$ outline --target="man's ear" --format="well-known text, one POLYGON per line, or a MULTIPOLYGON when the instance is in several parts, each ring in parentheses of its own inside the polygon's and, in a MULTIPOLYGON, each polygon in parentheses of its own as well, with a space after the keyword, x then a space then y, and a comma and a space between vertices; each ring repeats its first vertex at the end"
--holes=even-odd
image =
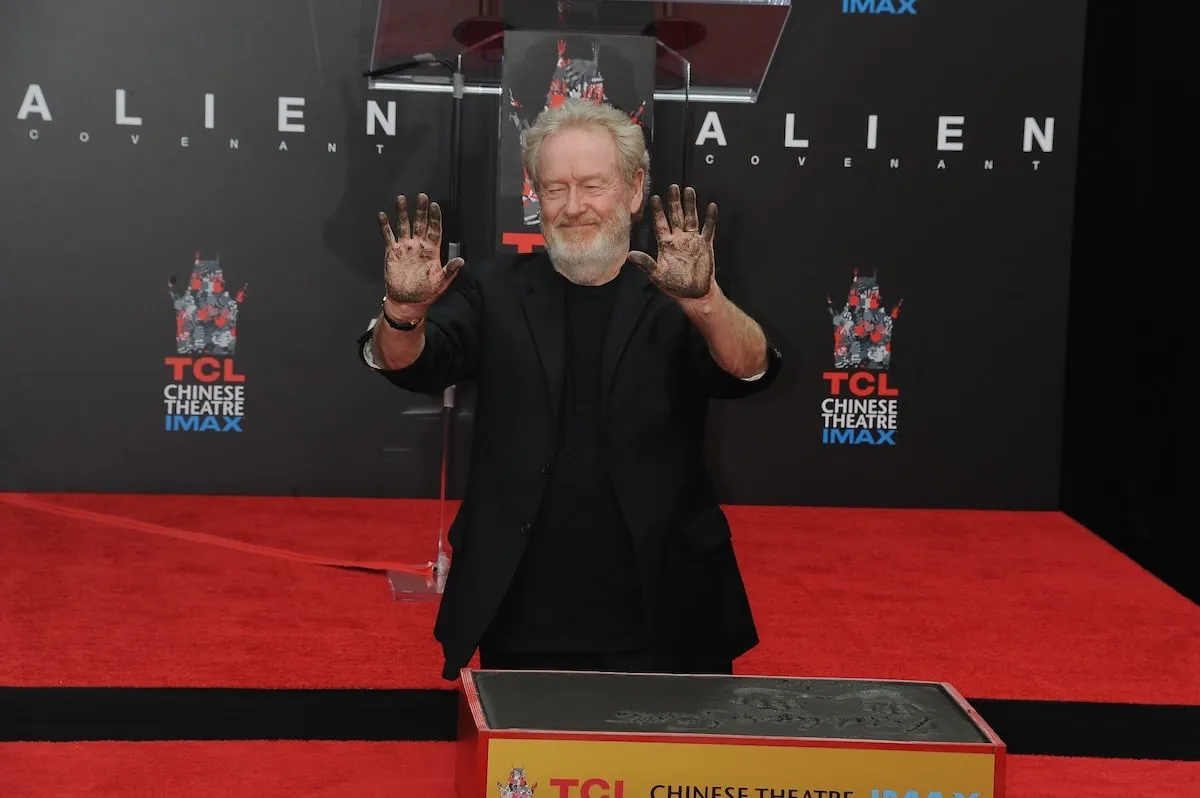
POLYGON ((644 210, 647 199, 644 194, 645 174, 645 169, 639 168, 635 173, 632 180, 630 203, 629 210, 634 221, 640 221, 644 214, 644 210))

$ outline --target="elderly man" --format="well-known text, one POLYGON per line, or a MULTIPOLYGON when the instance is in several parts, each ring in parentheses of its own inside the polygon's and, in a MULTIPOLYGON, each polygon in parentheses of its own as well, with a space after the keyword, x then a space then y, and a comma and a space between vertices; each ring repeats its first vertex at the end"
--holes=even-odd
POLYGON ((385 296, 379 318, 357 343, 364 362, 402 390, 433 394, 470 379, 478 386, 467 493, 447 536, 454 552, 434 631, 445 655, 444 679, 454 680, 478 648, 481 668, 731 673, 733 660, 757 643, 757 634, 733 550, 731 534, 704 462, 703 439, 708 400, 747 397, 772 385, 781 359, 758 325, 727 298, 714 278, 715 205, 709 204, 701 227, 693 191, 670 187, 666 211, 657 195, 650 202, 659 256, 629 250, 632 218, 643 208, 650 162, 641 130, 622 111, 589 102, 571 102, 543 112, 523 137, 523 161, 540 200, 546 252, 502 257, 470 268, 459 258, 440 262, 441 210, 421 194, 411 228, 405 197, 399 197, 396 230, 383 212, 385 296))

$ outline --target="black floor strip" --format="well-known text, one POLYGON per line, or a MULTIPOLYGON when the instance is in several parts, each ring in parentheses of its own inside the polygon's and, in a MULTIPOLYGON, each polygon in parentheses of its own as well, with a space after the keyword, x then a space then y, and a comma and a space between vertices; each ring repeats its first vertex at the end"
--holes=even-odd
POLYGON ((162 740, 282 740, 453 741, 456 736, 456 693, 451 690, 296 690, 196 688, 0 688, 0 741, 162 740))
MULTIPOLYGON (((456 693, 452 690, 309 690, 145 688, 0 688, 0 742, 36 741, 297 740, 452 741, 456 738, 456 693)), ((985 699, 967 699, 1005 743, 1012 754, 1200 761, 1200 706, 1148 705, 985 699)))
POLYGON ((988 699, 966 699, 1005 743, 1009 753, 1085 757, 1181 760, 1200 761, 1200 734, 1196 733, 1200 719, 1200 705, 1155 705, 988 699))

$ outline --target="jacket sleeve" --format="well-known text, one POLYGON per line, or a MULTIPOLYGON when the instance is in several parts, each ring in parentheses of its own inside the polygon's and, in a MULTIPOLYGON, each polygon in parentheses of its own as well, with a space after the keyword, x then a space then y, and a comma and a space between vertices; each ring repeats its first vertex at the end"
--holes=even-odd
POLYGON ((782 357, 768 335, 766 341, 767 357, 767 367, 765 372, 757 377, 747 378, 740 378, 724 370, 716 363, 711 354, 706 341, 698 329, 692 324, 689 334, 690 357, 698 380, 710 397, 717 399, 737 399, 751 396, 769 388, 777 378, 782 362, 782 357))
POLYGON ((417 393, 439 394, 447 387, 473 378, 477 371, 481 345, 482 311, 482 298, 479 285, 469 265, 465 265, 446 292, 431 306, 424 325, 425 342, 421 355, 405 369, 393 370, 383 368, 374 362, 370 346, 373 326, 358 338, 359 359, 397 387, 417 393))

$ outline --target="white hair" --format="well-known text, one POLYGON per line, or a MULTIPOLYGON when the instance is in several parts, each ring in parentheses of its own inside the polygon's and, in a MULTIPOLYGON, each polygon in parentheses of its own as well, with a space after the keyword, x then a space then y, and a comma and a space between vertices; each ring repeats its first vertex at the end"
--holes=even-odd
POLYGON ((538 158, 541 145, 548 136, 563 129, 587 127, 599 128, 610 133, 616 144, 620 172, 627 186, 631 187, 636 172, 639 168, 644 170, 642 185, 643 203, 648 196, 650 185, 650 159, 641 126, 634 123, 628 114, 610 105, 581 99, 572 99, 560 105, 541 112, 532 126, 523 132, 521 138, 523 163, 535 191, 539 191, 538 158))

